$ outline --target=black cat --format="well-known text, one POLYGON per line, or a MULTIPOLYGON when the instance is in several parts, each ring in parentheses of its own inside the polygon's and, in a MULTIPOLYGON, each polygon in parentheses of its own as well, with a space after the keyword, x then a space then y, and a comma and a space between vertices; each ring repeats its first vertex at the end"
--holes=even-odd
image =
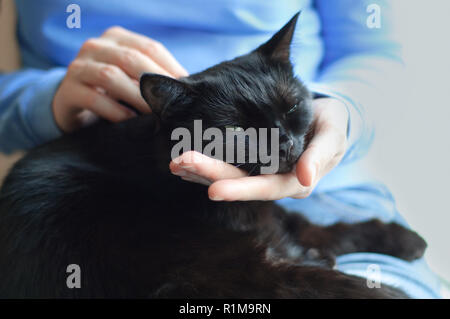
MULTIPOLYGON (((249 54, 215 66, 203 72, 178 80, 148 73, 141 80, 141 92, 155 113, 117 124, 100 123, 32 150, 16 164, 5 181, 0 196, 0 298, 96 297, 180 298, 402 298, 407 296, 398 289, 384 285, 379 289, 368 289, 365 279, 348 275, 332 269, 336 255, 357 252, 376 252, 410 260, 422 257, 426 244, 418 235, 396 224, 384 224, 376 220, 350 225, 341 223, 328 227, 321 227, 311 224, 298 213, 288 213, 273 202, 213 202, 208 199, 206 186, 186 182, 171 174, 168 168, 172 143, 170 137, 173 127, 185 127, 191 129, 194 119, 203 119, 203 127, 280 128, 279 172, 290 171, 304 148, 304 140, 311 122, 311 94, 294 76, 289 59, 289 48, 297 19, 298 14, 266 43, 249 54), (81 288, 68 289, 66 267, 75 263, 81 267, 81 288)), ((261 168, 261 163, 247 164, 246 169, 250 172, 255 165, 261 168)))

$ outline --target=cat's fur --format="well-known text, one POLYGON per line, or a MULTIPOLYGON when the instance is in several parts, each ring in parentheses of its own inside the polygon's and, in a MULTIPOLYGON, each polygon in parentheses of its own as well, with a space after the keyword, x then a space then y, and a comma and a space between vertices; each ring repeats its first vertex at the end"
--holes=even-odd
POLYGON ((376 252, 410 260, 422 257, 426 244, 418 235, 396 224, 384 224, 376 220, 350 225, 341 223, 328 227, 321 227, 311 224, 299 213, 288 213, 273 202, 213 202, 208 199, 205 186, 184 181, 169 172, 171 129, 178 126, 191 128, 193 119, 202 119, 205 126, 280 127, 281 139, 290 143, 289 152, 280 151, 280 171, 290 170, 304 147, 304 138, 311 121, 311 96, 298 80, 294 78, 289 60, 289 47, 297 19, 297 15, 268 42, 250 54, 219 65, 198 74, 178 80, 155 75, 145 75, 141 81, 142 93, 155 112, 118 124, 100 123, 32 150, 16 164, 3 185, 0 196, 0 297, 142 297, 170 298, 174 297, 293 298, 401 298, 407 296, 398 289, 384 285, 379 289, 368 289, 365 279, 344 274, 332 269, 336 255, 355 252, 376 252), (74 263, 81 267, 81 288, 69 289, 66 284, 66 267, 74 263), (286 116, 292 106, 298 103, 298 109, 286 116))

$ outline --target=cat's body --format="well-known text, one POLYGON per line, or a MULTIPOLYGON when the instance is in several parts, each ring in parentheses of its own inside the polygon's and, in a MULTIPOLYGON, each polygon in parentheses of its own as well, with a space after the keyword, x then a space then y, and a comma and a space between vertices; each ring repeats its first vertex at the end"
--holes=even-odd
MULTIPOLYGON (((406 296, 402 291, 384 285, 378 289, 368 289, 365 279, 344 274, 332 269, 336 255, 361 251, 389 254, 408 260, 419 258, 425 249, 425 243, 418 235, 395 224, 384 224, 375 220, 352 225, 339 224, 325 228, 312 225, 298 213, 288 213, 273 202, 213 202, 208 199, 205 186, 184 181, 169 172, 171 130, 179 124, 189 128, 193 119, 202 118, 207 126, 239 125, 248 127, 244 109, 253 107, 249 101, 241 105, 244 99, 255 100, 260 108, 266 98, 277 101, 274 91, 282 89, 279 106, 289 102, 290 94, 304 100, 291 119, 284 115, 287 124, 283 126, 291 147, 282 156, 280 171, 289 169, 300 154, 310 121, 309 94, 299 83, 295 83, 289 65, 263 60, 266 53, 273 59, 285 59, 284 34, 293 31, 293 20, 258 52, 221 65, 181 81, 152 76, 141 82, 143 94, 157 115, 146 115, 118 124, 101 123, 37 148, 16 164, 0 191, 0 297, 157 297, 304 298, 401 298, 406 296), (81 288, 68 289, 66 268, 73 263, 81 267, 81 288), (223 96, 219 88, 234 79, 236 87, 245 87, 246 91, 228 89, 233 98, 223 96), (253 83, 244 80, 255 76, 259 88, 251 93, 253 83), (208 109, 201 108, 202 104, 215 104, 215 111, 208 115, 208 109), (217 100, 208 98, 208 94, 221 97, 222 106, 217 100), (207 85, 216 86, 216 90, 210 90, 207 85), (226 98, 232 105, 226 107, 226 98), (227 110, 220 114, 220 108, 227 110)), ((268 128, 262 112, 255 126, 268 128)))

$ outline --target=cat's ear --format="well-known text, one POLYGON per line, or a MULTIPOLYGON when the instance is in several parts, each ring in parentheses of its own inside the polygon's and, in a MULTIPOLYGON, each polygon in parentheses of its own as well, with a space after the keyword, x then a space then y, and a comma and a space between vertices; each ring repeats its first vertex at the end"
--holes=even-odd
POLYGON ((290 60, 290 47, 298 19, 301 12, 300 10, 298 13, 294 15, 288 23, 282 28, 268 41, 259 47, 257 51, 273 59, 288 63, 290 60))
POLYGON ((151 73, 144 73, 140 79, 140 88, 141 94, 144 99, 149 105, 153 112, 159 115, 163 112, 164 108, 172 103, 176 99, 188 92, 188 88, 186 84, 175 79, 162 75, 151 73))

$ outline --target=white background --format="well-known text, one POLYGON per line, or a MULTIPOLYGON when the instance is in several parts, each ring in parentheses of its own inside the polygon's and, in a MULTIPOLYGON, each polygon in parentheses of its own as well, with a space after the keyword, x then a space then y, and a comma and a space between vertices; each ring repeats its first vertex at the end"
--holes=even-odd
POLYGON ((426 256, 431 267, 442 277, 450 282, 450 116, 450 0, 391 0, 395 10, 395 22, 399 37, 403 43, 406 71, 401 81, 390 83, 394 88, 389 97, 391 102, 370 110, 371 114, 377 125, 375 141, 367 159, 368 168, 393 191, 399 209, 413 228, 417 230, 427 241, 429 245, 426 256))

